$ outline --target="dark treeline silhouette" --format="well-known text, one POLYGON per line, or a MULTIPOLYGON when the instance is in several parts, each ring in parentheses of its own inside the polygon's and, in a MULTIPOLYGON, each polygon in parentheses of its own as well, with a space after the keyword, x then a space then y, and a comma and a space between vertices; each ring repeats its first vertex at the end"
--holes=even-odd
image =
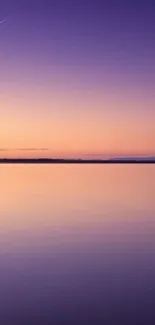
POLYGON ((113 163, 111 164, 121 163, 125 164, 126 163, 139 163, 137 164, 144 163, 155 163, 155 157, 150 157, 146 158, 122 158, 102 159, 69 159, 71 158, 63 159, 59 158, 55 159, 49 158, 1 158, 0 160, 0 164, 4 163, 7 164, 50 164, 54 163, 61 164, 75 164, 73 163, 80 164, 91 164, 89 163, 96 164, 94 163, 101 164, 106 164, 113 163))

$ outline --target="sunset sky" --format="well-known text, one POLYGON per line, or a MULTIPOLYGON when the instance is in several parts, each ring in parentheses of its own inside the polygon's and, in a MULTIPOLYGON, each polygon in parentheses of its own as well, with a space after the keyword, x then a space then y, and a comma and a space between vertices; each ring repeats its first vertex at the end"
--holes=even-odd
POLYGON ((83 156, 144 155, 155 155, 155 12, 155 2, 150 0, 138 1, 96 0, 92 1, 78 0, 67 1, 30 0, 17 1, 13 0, 0 0, 0 157, 20 157, 45 156, 49 157, 62 156, 83 156))

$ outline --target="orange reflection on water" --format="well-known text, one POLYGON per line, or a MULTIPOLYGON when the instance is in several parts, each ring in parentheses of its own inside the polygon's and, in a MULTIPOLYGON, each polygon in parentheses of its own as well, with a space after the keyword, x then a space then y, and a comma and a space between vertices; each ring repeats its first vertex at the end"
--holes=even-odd
POLYGON ((0 216, 0 226, 4 228, 8 227, 13 228, 35 227, 60 226, 77 226, 84 227, 106 219, 112 222, 124 218, 135 218, 130 212, 137 212, 136 218, 139 216, 141 211, 155 211, 155 204, 153 194, 155 191, 155 177, 154 166, 142 165, 75 165, 50 165, 46 166, 42 165, 0 165, 1 193, 0 216))

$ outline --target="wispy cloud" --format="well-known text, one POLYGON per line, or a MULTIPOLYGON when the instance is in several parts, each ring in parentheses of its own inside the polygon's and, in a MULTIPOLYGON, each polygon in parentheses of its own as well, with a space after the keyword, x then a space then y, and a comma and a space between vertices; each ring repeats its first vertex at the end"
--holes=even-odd
POLYGON ((47 151, 50 149, 46 148, 0 148, 1 153, 2 152, 9 151, 47 151))

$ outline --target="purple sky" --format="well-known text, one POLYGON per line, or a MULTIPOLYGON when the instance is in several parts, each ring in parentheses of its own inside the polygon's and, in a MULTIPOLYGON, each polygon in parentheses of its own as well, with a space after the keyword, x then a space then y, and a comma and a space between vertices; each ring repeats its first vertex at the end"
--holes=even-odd
POLYGON ((0 147, 14 148, 19 147, 46 147, 62 153, 75 151, 79 153, 110 152, 132 152, 131 139, 132 127, 136 135, 136 120, 137 122, 137 132, 142 134, 141 140, 137 140, 137 146, 133 147, 133 152, 155 153, 154 141, 155 137, 152 122, 155 117, 155 97, 154 93, 155 85, 155 6, 154 1, 71 1, 41 1, 37 0, 13 1, 1 0, 0 5, 0 20, 7 20, 0 25, 0 104, 3 127, 0 133, 0 147), (118 138, 126 139, 126 147, 113 140, 120 129, 120 124, 125 126, 129 122, 131 127, 127 134, 123 129, 118 138), (72 127, 79 125, 74 135, 74 151, 70 139, 73 133, 72 127), (29 133, 29 124, 33 124, 34 136, 31 143, 29 133), (92 138, 91 134, 98 128, 103 129, 97 137, 92 138), (21 135, 21 141, 19 141, 21 126, 21 122, 26 124, 25 130, 21 135), (44 132, 46 128, 58 130, 50 132, 44 137, 44 132), (12 139, 13 130, 19 128, 16 138, 12 139), (144 142, 145 135, 148 135, 143 150, 141 143, 144 142), (109 125, 109 141, 108 133, 104 134, 104 129, 108 129, 109 125), (38 123, 40 123, 40 132, 41 136, 37 138, 39 131, 38 123), (82 139, 85 145, 81 147, 82 139), (62 141, 65 136, 65 145, 62 141), (103 143, 106 136, 107 142, 103 143))

